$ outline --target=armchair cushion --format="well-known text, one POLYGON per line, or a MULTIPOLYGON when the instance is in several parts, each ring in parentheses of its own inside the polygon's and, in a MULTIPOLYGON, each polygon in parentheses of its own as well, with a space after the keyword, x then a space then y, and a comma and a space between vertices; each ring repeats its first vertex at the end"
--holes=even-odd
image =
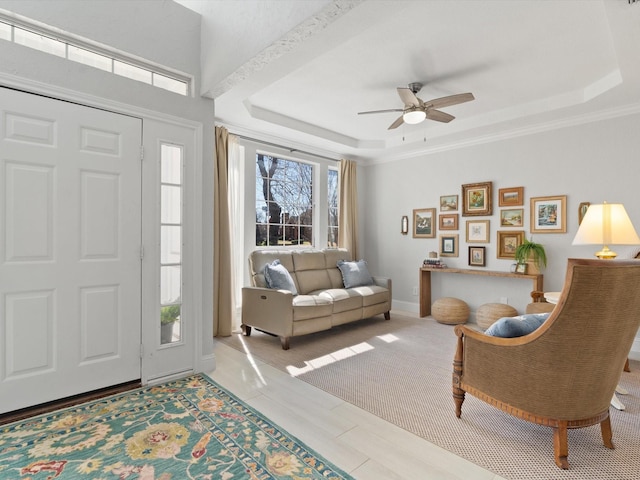
POLYGON ((540 313, 536 314, 528 314, 512 317, 504 317, 498 320, 489 327, 485 332, 485 334, 490 336, 508 338, 524 336, 531 333, 543 324, 545 320, 549 317, 549 313, 540 313))
POLYGON ((374 283, 372 278, 368 270, 367 265, 365 260, 353 261, 338 260, 337 265, 342 274, 344 286, 346 288, 353 288, 363 286, 373 285, 374 283))
POLYGON ((268 288, 289 291, 294 295, 298 293, 293 279, 288 271, 281 263, 279 259, 277 259, 272 262, 265 265, 264 270, 265 281, 266 281, 268 288))

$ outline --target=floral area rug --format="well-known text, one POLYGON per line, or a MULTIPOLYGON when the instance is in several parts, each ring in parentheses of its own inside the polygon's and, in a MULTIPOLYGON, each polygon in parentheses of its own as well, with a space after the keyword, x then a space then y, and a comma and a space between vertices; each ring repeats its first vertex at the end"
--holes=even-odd
POLYGON ((152 387, 144 388, 6 425, 0 427, 0 478, 28 480, 77 479, 169 480, 202 479, 348 479, 352 478, 319 456, 294 437, 287 433, 204 375, 193 376, 152 387))

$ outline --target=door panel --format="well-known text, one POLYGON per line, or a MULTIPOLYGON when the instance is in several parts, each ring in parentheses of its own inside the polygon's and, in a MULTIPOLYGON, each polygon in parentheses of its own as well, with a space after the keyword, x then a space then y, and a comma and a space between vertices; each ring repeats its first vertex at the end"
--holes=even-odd
POLYGON ((7 89, 0 88, 0 269, 0 413, 9 411, 140 378, 141 310, 141 169, 139 155, 143 124, 140 119, 7 89))

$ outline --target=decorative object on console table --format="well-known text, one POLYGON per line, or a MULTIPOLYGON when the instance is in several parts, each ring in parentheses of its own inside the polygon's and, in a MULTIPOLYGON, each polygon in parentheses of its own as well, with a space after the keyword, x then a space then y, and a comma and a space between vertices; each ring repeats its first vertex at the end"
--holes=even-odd
POLYGON ((467 216, 492 215, 492 182, 481 182, 483 183, 465 184, 462 185, 462 215, 467 216))
POLYGON ((540 267, 547 267, 547 261, 546 252, 543 245, 532 241, 525 238, 516 248, 514 257, 517 263, 516 272, 519 273, 527 273, 535 274, 540 273, 540 267))
POLYGON ((572 243, 574 245, 603 245, 602 249, 594 254, 601 259, 612 259, 618 255, 609 249, 608 245, 636 245, 640 244, 640 240, 626 211, 622 204, 609 204, 605 202, 604 204, 589 206, 576 234, 572 243))
POLYGON ((533 197, 530 200, 530 233, 566 233, 566 195, 561 196, 533 197))
POLYGON ((498 197, 499 201, 499 206, 519 206, 524 205, 524 187, 515 187, 511 188, 507 188, 499 189, 499 193, 498 197))
POLYGON ((424 209, 413 209, 413 219, 414 223, 413 236, 415 238, 435 238, 436 226, 436 208, 426 208, 424 209))
POLYGON ((517 247, 524 242, 524 231, 497 231, 497 241, 498 245, 497 258, 508 259, 514 259, 517 247))

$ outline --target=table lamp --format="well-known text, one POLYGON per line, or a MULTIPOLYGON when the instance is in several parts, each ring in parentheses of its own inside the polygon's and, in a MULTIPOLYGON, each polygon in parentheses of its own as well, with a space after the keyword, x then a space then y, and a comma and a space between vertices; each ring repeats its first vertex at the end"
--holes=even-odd
POLYGON ((609 249, 608 245, 636 245, 640 244, 640 240, 624 207, 622 204, 610 204, 606 203, 589 206, 585 215, 572 242, 573 245, 603 245, 603 249, 595 253, 595 256, 601 259, 613 259, 618 255, 609 249))

